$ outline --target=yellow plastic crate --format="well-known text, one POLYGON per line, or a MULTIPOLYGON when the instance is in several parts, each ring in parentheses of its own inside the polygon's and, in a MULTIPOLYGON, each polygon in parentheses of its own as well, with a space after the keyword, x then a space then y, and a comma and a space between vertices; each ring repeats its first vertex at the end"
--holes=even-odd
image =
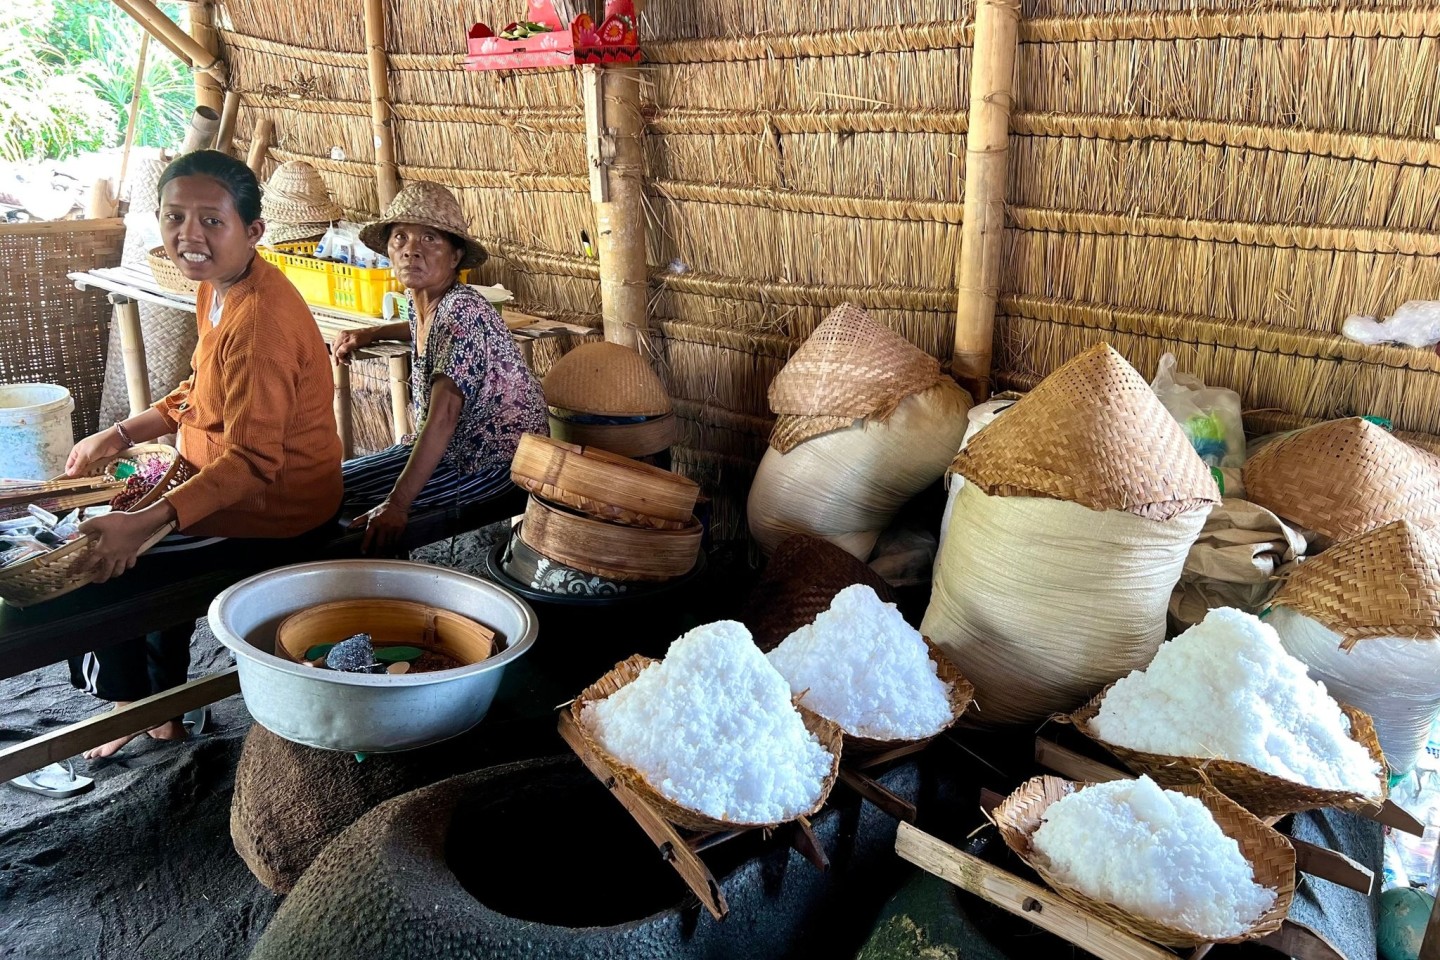
MULTIPOLYGON (((256 248, 263 258, 280 268, 308 303, 323 306, 328 306, 376 317, 383 317, 383 301, 386 293, 403 289, 390 268, 361 268, 313 257, 315 242, 296 242, 256 248)), ((469 282, 471 270, 460 271, 460 281, 469 282)))

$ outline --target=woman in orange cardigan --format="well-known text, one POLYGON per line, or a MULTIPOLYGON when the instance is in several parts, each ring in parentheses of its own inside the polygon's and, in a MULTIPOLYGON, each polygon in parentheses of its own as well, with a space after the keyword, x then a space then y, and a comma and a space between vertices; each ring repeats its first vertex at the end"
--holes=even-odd
MULTIPOLYGON (((215 150, 182 155, 164 171, 159 185, 161 233, 168 257, 189 279, 200 282, 197 300, 198 339, 191 378, 148 410, 78 442, 70 454, 66 473, 77 476, 92 462, 171 432, 178 432, 180 453, 199 472, 151 506, 133 513, 114 513, 85 522, 80 529, 94 537, 98 583, 131 569, 145 541, 175 522, 189 547, 227 538, 293 539, 324 526, 335 518, 342 498, 341 451, 332 409, 332 378, 325 344, 304 300, 279 270, 255 254, 263 229, 258 181, 243 163, 215 150)), ((187 681, 189 624, 125 642, 71 661, 72 683, 120 706, 187 681)), ((182 739, 186 732, 177 718, 149 731, 157 739, 182 739)), ((109 756, 132 738, 126 736, 86 753, 87 758, 109 756)))

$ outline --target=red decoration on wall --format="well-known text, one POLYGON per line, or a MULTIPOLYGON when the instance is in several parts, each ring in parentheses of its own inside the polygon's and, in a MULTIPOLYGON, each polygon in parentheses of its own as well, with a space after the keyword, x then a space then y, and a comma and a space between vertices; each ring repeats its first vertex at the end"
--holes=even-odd
MULTIPOLYGON (((641 61, 638 36, 638 20, 631 0, 606 0, 604 21, 597 25, 588 13, 580 13, 567 25, 562 22, 551 0, 530 0, 526 21, 548 27, 549 31, 514 40, 503 39, 486 24, 476 23, 468 32, 465 70, 509 70, 542 67, 560 67, 581 64, 634 63, 641 61)), ((511 32, 519 25, 513 22, 499 32, 511 32)))

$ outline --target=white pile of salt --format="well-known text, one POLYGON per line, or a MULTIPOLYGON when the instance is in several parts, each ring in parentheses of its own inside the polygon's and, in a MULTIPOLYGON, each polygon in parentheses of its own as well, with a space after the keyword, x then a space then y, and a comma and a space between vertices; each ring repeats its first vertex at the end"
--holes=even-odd
POLYGON ((672 644, 662 662, 650 665, 632 682, 582 713, 580 720, 612 755, 640 771, 648 783, 680 805, 716 818, 743 823, 783 822, 810 810, 819 802, 833 757, 806 728, 791 702, 790 688, 754 644, 748 630, 738 622, 722 621, 695 628, 672 644))
POLYGON ((1032 843, 1056 876, 1092 897, 1209 939, 1243 934, 1274 902, 1277 892, 1255 883, 1253 869, 1243 856, 1236 841, 1225 835, 1201 800, 1161 788, 1147 777, 1092 785, 1054 802, 1047 810, 1032 843))
POLYGON ((919 739, 936 734, 952 720, 948 685, 939 678, 921 634, 906 622, 894 604, 884 603, 870 586, 857 583, 838 592, 827 611, 820 613, 812 624, 799 628, 768 654, 769 661, 784 677, 806 707, 838 723, 848 733, 874 739, 919 739))
POLYGON ((1231 608, 1216 608, 1200 623, 1162 646, 1148 667, 1119 680, 1106 696, 1092 724, 1099 738, 1121 746, 1164 755, 1227 759, 1242 762, 1282 778, 1320 788, 1374 796, 1380 792, 1380 769, 1367 750, 1349 736, 1349 722, 1321 682, 1310 679, 1302 662, 1286 653, 1274 629, 1251 614, 1231 608))

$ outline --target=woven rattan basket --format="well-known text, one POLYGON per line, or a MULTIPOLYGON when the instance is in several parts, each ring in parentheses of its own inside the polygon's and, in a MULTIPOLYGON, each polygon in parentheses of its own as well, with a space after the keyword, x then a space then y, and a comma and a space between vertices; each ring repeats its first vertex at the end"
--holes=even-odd
POLYGON ((661 530, 627 526, 598 520, 552 503, 533 494, 529 497, 520 533, 523 542, 542 556, 579 570, 617 581, 661 581, 683 576, 694 567, 701 547, 702 527, 696 519, 681 530, 661 530))
POLYGON ((1302 564, 1290 575, 1271 603, 1291 608, 1342 636, 1345 650, 1362 640, 1378 637, 1403 637, 1423 641, 1440 640, 1440 537, 1401 520, 1340 543, 1302 564))
POLYGON ((1146 380, 1111 347, 1102 343, 1064 364, 974 438, 957 456, 951 468, 988 495, 1049 498, 1073 502, 1094 510, 1124 510, 1152 520, 1165 520, 1221 500, 1208 466, 1199 458, 1180 424, 1167 412, 1146 380))
MULTIPOLYGON (((1136 774, 1146 774, 1163 786, 1177 788, 1188 785, 1208 784, 1259 817, 1276 817, 1307 810, 1331 807, 1352 810, 1369 810, 1377 806, 1388 794, 1384 775, 1377 780, 1377 795, 1366 797, 1346 791, 1322 789, 1282 778, 1243 763, 1226 759, 1169 756, 1135 750, 1108 742, 1095 733, 1092 723, 1113 683, 1083 707, 1065 719, 1097 743, 1109 750, 1136 774)), ((1351 737, 1363 746, 1384 771, 1385 761, 1372 721, 1366 713, 1344 704, 1339 704, 1351 724, 1351 737)))
POLYGON ((1266 507, 1277 515, 1313 533, 1312 552, 1404 518, 1422 529, 1440 525, 1440 473, 1435 458, 1405 443, 1381 427, 1360 417, 1325 422, 1269 443, 1244 465, 1243 475, 1247 499, 1266 507))
POLYGON ((306 652, 316 645, 337 643, 359 633, 371 634, 376 647, 406 645, 436 652, 466 665, 481 662, 494 654, 494 632, 475 621, 456 613, 418 602, 388 599, 357 599, 320 604, 292 614, 277 627, 275 654, 296 663, 304 662, 306 652))
POLYGON ((532 434, 523 434, 511 464, 511 478, 520 488, 602 520, 638 527, 681 530, 692 524, 699 485, 689 478, 597 448, 587 448, 532 434))
POLYGON ((673 406, 664 384, 645 359, 636 350, 612 342, 598 341, 579 345, 557 360, 545 376, 542 385, 547 404, 581 413, 610 416, 656 416, 672 412, 673 406))
POLYGON ((1173 947, 1189 947, 1211 942, 1232 943, 1255 939, 1277 930, 1287 915, 1295 890, 1295 854, 1292 846, 1282 835, 1218 792, 1197 784, 1168 788, 1202 801, 1224 834, 1237 842, 1241 853, 1253 868, 1255 882, 1276 891, 1276 901, 1243 934, 1213 941, 1192 932, 1143 917, 1110 903, 1098 900, 1057 878, 1047 867, 1045 859, 1031 844, 1049 805, 1092 784, 1075 783, 1048 775, 1029 780, 992 811, 992 817, 1008 847, 1033 868, 1056 893, 1094 916, 1154 942, 1173 947))
POLYGON ((921 738, 880 739, 861 736, 842 731, 846 756, 863 758, 909 746, 927 743, 959 721, 974 700, 974 688, 958 669, 928 638, 924 638, 930 659, 936 665, 938 677, 949 685, 950 721, 932 735, 921 738))
POLYGON ((158 285, 172 292, 193 295, 198 292, 199 282, 189 280, 169 258, 163 246, 153 248, 147 251, 147 260, 158 285))
POLYGON ((592 449, 599 449, 629 458, 647 457, 668 449, 675 443, 678 436, 678 421, 673 413, 652 417, 640 422, 612 424, 600 424, 579 422, 566 416, 570 412, 560 408, 551 408, 549 419, 550 434, 556 440, 592 449))
MULTIPOLYGON (((62 596, 91 583, 95 576, 88 568, 94 541, 87 535, 48 553, 0 570, 0 598, 14 606, 22 608, 62 596)), ((156 444, 144 444, 129 448, 95 468, 94 472, 112 474, 120 464, 146 456, 166 456, 171 462, 159 482, 129 509, 132 513, 154 504, 163 495, 194 475, 195 469, 180 457, 175 448, 156 444)), ((141 546, 143 554, 175 529, 176 524, 172 523, 159 530, 141 546)))
POLYGON ((786 539, 772 555, 760 580, 751 592, 739 620, 749 628, 756 644, 764 652, 769 652, 796 630, 813 622, 818 615, 828 609, 838 592, 857 583, 870 586, 883 603, 897 602, 892 588, 866 564, 824 539, 807 535, 795 535, 786 539))
MULTIPOLYGON (((711 832, 743 828, 774 827, 781 823, 748 823, 715 818, 680 805, 663 795, 646 780, 641 772, 619 760, 599 743, 582 720, 583 711, 592 704, 605 699, 637 678, 644 669, 657 661, 636 654, 617 664, 611 671, 580 693, 570 706, 571 715, 586 744, 611 770, 618 780, 645 800, 666 820, 684 829, 711 832)), ((843 735, 836 724, 802 707, 797 706, 806 727, 832 756, 833 760, 818 800, 811 809, 798 813, 796 817, 813 815, 824 805, 837 778, 843 745, 843 735)))

